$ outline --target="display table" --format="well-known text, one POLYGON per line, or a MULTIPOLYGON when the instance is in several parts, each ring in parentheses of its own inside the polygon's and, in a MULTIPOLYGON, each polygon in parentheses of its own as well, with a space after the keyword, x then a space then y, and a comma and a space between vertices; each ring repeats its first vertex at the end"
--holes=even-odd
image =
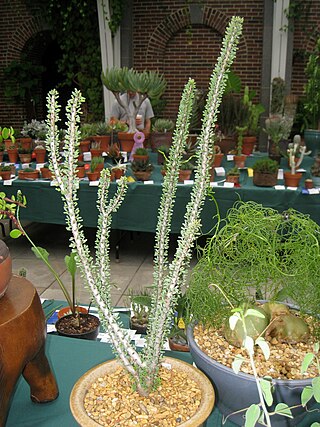
MULTIPOLYGON (((46 352, 54 373, 57 380, 60 394, 56 401, 46 404, 39 405, 31 402, 29 395, 29 390, 27 385, 23 378, 19 380, 12 401, 7 422, 6 427, 55 427, 59 426, 68 427, 74 427, 78 425, 73 418, 69 406, 69 397, 73 386, 80 376, 94 366, 114 357, 109 344, 103 343, 96 341, 89 341, 62 337, 50 334, 47 338, 46 348, 46 352)), ((222 416, 216 407, 208 419, 206 427, 218 427, 222 426, 222 416)), ((176 357, 187 362, 192 363, 192 359, 190 353, 173 352, 165 352, 166 356, 176 357)), ((313 421, 319 420, 320 413, 309 414, 303 422, 299 424, 299 427, 309 427, 313 421)), ((233 423, 228 422, 223 425, 226 427, 234 427, 233 423)))
MULTIPOLYGON (((241 188, 213 187, 214 195, 217 201, 222 219, 226 215, 227 211, 238 200, 247 201, 251 200, 262 204, 267 207, 271 207, 281 212, 291 207, 303 213, 309 214, 320 225, 320 195, 306 195, 301 193, 301 188, 295 191, 286 189, 282 190, 253 186, 252 178, 248 177, 247 170, 242 170, 240 178, 241 188)), ((159 204, 162 191, 162 177, 160 171, 160 166, 156 165, 150 179, 155 182, 149 185, 139 182, 130 183, 124 200, 117 213, 113 214, 112 229, 148 232, 155 232, 156 228, 159 204)), ((5 191, 8 196, 15 194, 19 188, 27 199, 27 209, 21 209, 21 218, 29 221, 59 224, 66 224, 60 194, 54 187, 50 185, 50 181, 26 181, 15 179, 10 187, 0 184, 0 191, 5 191)), ((98 214, 96 205, 97 187, 89 185, 89 181, 81 181, 78 194, 80 211, 84 219, 83 226, 96 227, 98 214)), ((171 229, 171 233, 179 233, 184 217, 186 204, 190 199, 191 185, 178 184, 177 194, 171 229)), ((213 217, 217 214, 215 203, 208 197, 204 205, 202 216, 202 233, 205 234, 209 232, 214 224, 213 217)), ((313 162, 312 158, 306 157, 301 166, 308 171, 303 176, 301 183, 310 176, 309 169, 313 162)), ((223 165, 227 170, 234 166, 232 161, 228 162, 225 157, 223 165)), ((261 155, 249 158, 247 160, 248 167, 254 163, 261 155)), ((110 187, 110 195, 114 195, 117 184, 113 182, 110 187)), ((283 159, 282 167, 287 168, 286 159, 283 159)), ((221 181, 224 177, 216 177, 215 181, 221 181)), ((278 182, 283 185, 283 180, 278 182)))

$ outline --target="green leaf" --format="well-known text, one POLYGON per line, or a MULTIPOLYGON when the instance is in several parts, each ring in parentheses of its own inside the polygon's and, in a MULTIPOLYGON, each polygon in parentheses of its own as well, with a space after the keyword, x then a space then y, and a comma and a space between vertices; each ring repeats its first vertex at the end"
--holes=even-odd
POLYGON ((309 427, 320 427, 320 423, 316 422, 314 423, 309 427))
POLYGON ((23 233, 22 234, 21 230, 18 229, 14 229, 10 231, 10 237, 16 239, 14 238, 19 238, 23 233))
POLYGON ((246 336, 246 337, 243 342, 243 347, 247 350, 249 354, 253 354, 254 352, 254 343, 253 339, 249 336, 246 336))
POLYGON ((70 256, 66 255, 64 259, 66 266, 69 272, 72 277, 75 277, 77 267, 75 259, 76 255, 76 253, 75 252, 71 252, 70 256))
POLYGON ((31 249, 35 255, 38 259, 46 259, 44 260, 48 261, 49 254, 46 250, 46 249, 39 247, 32 247, 31 249))
POLYGON ((245 427, 254 427, 259 419, 260 415, 260 409, 258 405, 256 404, 252 404, 246 412, 245 415, 245 427))
POLYGON ((260 318, 265 318, 265 315, 257 310, 253 309, 250 309, 246 310, 246 311, 244 315, 245 317, 250 316, 252 316, 260 318))
POLYGON ((260 383, 263 395, 266 402, 268 406, 271 406, 273 402, 272 389, 272 382, 269 381, 265 379, 260 379, 260 383))
POLYGON ((268 342, 262 337, 258 337, 255 342, 255 344, 259 346, 261 349, 266 360, 268 360, 270 356, 270 348, 268 342))
POLYGON ((304 408, 307 404, 313 396, 313 388, 311 386, 307 386, 302 390, 301 397, 301 403, 304 408))
POLYGON ((279 403, 276 407, 274 413, 277 414, 285 416, 289 418, 293 418, 291 411, 287 405, 283 403, 279 403))
POLYGON ((314 354, 312 353, 307 353, 305 356, 301 365, 301 373, 302 373, 306 372, 309 366, 313 360, 314 358, 314 354))
POLYGON ((317 341, 314 345, 314 353, 318 353, 320 348, 320 343, 318 342, 317 341))
POLYGON ((245 358, 239 355, 237 355, 232 363, 232 368, 235 373, 238 374, 240 370, 242 364, 245 360, 245 358))
POLYGON ((234 330, 236 326, 237 323, 240 319, 241 318, 239 313, 238 312, 233 315, 229 317, 229 326, 231 330, 234 330))
POLYGON ((317 377, 312 380, 312 385, 313 389, 314 397, 317 403, 320 403, 320 377, 317 377))

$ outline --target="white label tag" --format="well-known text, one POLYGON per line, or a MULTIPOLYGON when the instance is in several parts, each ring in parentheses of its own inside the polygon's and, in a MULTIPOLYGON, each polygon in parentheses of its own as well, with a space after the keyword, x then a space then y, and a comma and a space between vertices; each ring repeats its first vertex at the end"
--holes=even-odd
POLYGON ((319 189, 315 188, 310 189, 308 190, 309 194, 319 194, 319 189))
POLYGON ((95 181, 89 181, 89 186, 98 186, 99 184, 99 180, 95 181))
POLYGON ((39 170, 44 167, 44 163, 37 163, 36 165, 36 169, 39 170))
POLYGON ((184 180, 184 185, 193 185, 194 184, 194 180, 184 180))
POLYGON ((85 162, 88 161, 88 162, 91 161, 91 152, 84 152, 83 154, 83 158, 85 162))
POLYGON ((227 161, 233 161, 234 159, 234 155, 228 154, 227 155, 227 161))
POLYGON ((224 182, 224 185, 223 186, 227 188, 233 188, 234 187, 234 183, 230 182, 224 182))
POLYGON ((154 184, 154 181, 152 180, 146 180, 145 182, 144 180, 144 185, 149 185, 154 184))
POLYGON ((285 186, 283 185, 275 185, 274 188, 276 190, 285 190, 285 186))
POLYGON ((219 176, 225 176, 225 169, 222 167, 216 167, 215 169, 214 167, 216 175, 219 176))
POLYGON ((284 176, 283 173, 283 169, 278 169, 278 174, 277 178, 278 180, 282 180, 284 176))

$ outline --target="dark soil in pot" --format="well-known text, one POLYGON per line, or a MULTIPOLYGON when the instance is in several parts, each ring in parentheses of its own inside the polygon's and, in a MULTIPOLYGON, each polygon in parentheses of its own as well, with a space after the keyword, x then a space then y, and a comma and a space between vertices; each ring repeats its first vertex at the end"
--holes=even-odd
POLYGON ((147 322, 147 318, 143 319, 138 319, 134 316, 130 318, 130 329, 135 330, 136 330, 138 334, 146 334, 147 332, 148 323, 147 322))
POLYGON ((59 335, 71 337, 91 340, 95 340, 98 336, 100 324, 100 320, 96 316, 89 314, 84 314, 80 313, 79 316, 75 317, 72 315, 68 315, 63 317, 56 322, 55 326, 59 335))

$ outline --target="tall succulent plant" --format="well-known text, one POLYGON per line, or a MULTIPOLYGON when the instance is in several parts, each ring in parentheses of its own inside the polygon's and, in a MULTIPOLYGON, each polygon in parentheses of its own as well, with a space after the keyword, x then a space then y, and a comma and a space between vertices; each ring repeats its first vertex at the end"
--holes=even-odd
POLYGON ((195 240, 200 234, 200 215, 207 191, 209 180, 210 155, 218 109, 225 86, 227 73, 235 57, 238 42, 242 29, 242 19, 234 16, 226 31, 219 59, 211 77, 206 107, 204 113, 202 130, 199 139, 199 148, 195 173, 195 179, 190 201, 186 208, 186 212, 176 252, 172 262, 168 260, 170 226, 177 186, 179 166, 182 160, 181 155, 186 141, 195 88, 195 82, 190 78, 184 89, 181 100, 173 143, 169 156, 159 211, 159 219, 156 232, 155 254, 154 287, 150 324, 145 348, 139 354, 130 341, 129 335, 123 330, 117 317, 112 311, 110 292, 109 251, 109 238, 111 222, 111 214, 118 209, 125 195, 127 185, 125 177, 121 179, 118 185, 116 194, 108 201, 108 193, 110 182, 107 170, 102 171, 98 191, 97 205, 99 213, 96 242, 96 258, 91 255, 84 236, 77 200, 79 181, 76 177, 79 137, 79 114, 83 99, 80 92, 75 90, 67 107, 68 129, 66 135, 66 157, 62 164, 59 152, 57 124, 59 109, 56 90, 51 91, 48 96, 48 127, 47 146, 50 158, 50 166, 54 172, 64 205, 68 228, 72 233, 70 244, 77 255, 77 263, 86 285, 90 288, 100 312, 103 323, 110 336, 114 350, 123 365, 131 375, 140 394, 147 396, 157 383, 158 369, 162 354, 163 345, 170 327, 174 307, 185 279, 191 256, 191 251, 195 240))

